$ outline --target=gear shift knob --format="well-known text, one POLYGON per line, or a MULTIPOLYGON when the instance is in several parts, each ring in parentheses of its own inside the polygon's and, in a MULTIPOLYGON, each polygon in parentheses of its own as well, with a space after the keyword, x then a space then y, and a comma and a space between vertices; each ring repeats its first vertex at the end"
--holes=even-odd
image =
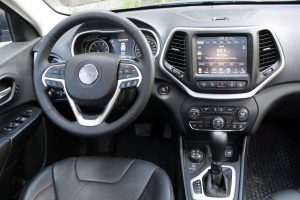
POLYGON ((227 144, 228 139, 227 134, 226 132, 212 132, 210 135, 209 143, 212 156, 212 160, 214 162, 212 163, 221 164, 227 144))

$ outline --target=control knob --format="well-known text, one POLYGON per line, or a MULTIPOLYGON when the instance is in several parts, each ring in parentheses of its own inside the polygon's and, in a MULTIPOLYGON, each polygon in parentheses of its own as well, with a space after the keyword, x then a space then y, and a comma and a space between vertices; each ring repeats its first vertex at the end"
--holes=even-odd
POLYGON ((212 120, 212 122, 213 128, 219 130, 223 128, 224 128, 225 124, 225 121, 223 117, 218 116, 216 117, 212 120))
POLYGON ((200 109, 196 107, 191 107, 188 112, 188 115, 189 119, 193 120, 197 120, 199 118, 200 114, 200 109))
POLYGON ((204 157, 204 156, 203 152, 199 149, 192 149, 189 153, 189 157, 190 161, 194 163, 198 163, 202 161, 203 161, 204 157))
POLYGON ((240 121, 244 121, 247 120, 249 114, 247 109, 246 108, 242 108, 238 110, 237 115, 240 121))

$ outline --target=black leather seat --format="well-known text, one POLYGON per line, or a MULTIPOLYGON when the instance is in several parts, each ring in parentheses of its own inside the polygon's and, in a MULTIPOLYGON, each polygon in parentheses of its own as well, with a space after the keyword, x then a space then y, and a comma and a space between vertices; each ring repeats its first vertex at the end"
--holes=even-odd
POLYGON ((300 200, 300 190, 283 190, 285 191, 281 191, 273 194, 266 198, 265 200, 300 200))
POLYGON ((97 200, 174 200, 172 186, 169 177, 162 169, 151 163, 140 160, 114 158, 80 157, 82 158, 70 158, 59 162, 45 169, 37 175, 25 191, 21 196, 21 200, 52 200, 56 199, 97 200))

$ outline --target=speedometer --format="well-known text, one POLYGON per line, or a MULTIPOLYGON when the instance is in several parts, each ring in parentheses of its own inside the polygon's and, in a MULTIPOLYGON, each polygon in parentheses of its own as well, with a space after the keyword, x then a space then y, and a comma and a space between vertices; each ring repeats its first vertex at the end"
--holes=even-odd
MULTIPOLYGON (((156 56, 158 47, 157 44, 157 43, 155 39, 149 36, 146 36, 146 38, 148 42, 148 44, 149 44, 153 55, 156 56)), ((140 58, 142 53, 141 53, 140 49, 136 43, 135 42, 134 49, 134 53, 136 58, 140 58)))
POLYGON ((97 52, 102 52, 109 53, 109 45, 102 39, 98 39, 96 40, 91 43, 86 48, 86 53, 97 52))

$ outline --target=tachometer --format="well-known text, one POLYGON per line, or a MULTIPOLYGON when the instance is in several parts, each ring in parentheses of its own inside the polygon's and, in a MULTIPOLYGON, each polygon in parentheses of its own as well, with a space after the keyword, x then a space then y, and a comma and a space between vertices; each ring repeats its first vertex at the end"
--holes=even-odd
POLYGON ((86 47, 86 53, 97 52, 102 52, 109 53, 109 45, 102 39, 98 39, 94 41, 90 43, 91 44, 86 47))
MULTIPOLYGON (((153 53, 154 57, 157 53, 157 49, 158 49, 157 43, 155 39, 149 36, 146 36, 146 38, 148 42, 148 44, 149 44, 152 51, 152 55, 153 53)), ((135 42, 134 49, 134 53, 136 57, 136 58, 140 58, 142 53, 141 53, 140 49, 136 43, 135 42)))

